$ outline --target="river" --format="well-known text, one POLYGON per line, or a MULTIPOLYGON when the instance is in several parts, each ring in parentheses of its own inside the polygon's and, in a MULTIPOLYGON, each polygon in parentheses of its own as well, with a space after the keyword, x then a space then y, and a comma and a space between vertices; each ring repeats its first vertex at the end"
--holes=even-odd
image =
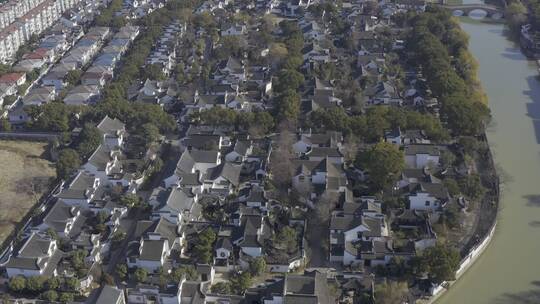
POLYGON ((479 77, 488 96, 494 123, 488 128, 488 137, 503 183, 498 224, 494 238, 489 246, 476 262, 436 303, 441 304, 481 304, 485 303, 524 304, 540 303, 540 84, 535 63, 526 59, 521 53, 518 47, 504 36, 502 24, 490 24, 468 21, 463 18, 462 27, 470 36, 470 50, 479 62, 479 77))

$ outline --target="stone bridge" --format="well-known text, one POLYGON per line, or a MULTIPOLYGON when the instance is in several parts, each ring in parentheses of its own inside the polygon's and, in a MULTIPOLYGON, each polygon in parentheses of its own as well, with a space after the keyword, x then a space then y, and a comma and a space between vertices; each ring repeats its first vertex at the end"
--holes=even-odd
POLYGON ((476 12, 485 13, 485 17, 490 17, 494 19, 499 19, 504 17, 504 10, 501 8, 496 6, 485 4, 471 4, 453 5, 443 4, 442 7, 450 11, 455 16, 469 16, 470 13, 474 11, 476 12))

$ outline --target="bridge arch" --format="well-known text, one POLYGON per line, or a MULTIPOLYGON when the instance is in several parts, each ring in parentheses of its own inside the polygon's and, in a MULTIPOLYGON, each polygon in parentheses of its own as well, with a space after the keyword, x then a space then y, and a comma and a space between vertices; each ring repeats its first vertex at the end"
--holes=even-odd
POLYGON ((500 8, 492 5, 484 4, 471 4, 453 5, 443 4, 442 7, 448 10, 455 16, 469 16, 473 17, 478 16, 482 16, 477 14, 479 11, 485 12, 485 16, 481 17, 490 17, 496 19, 500 19, 504 17, 504 11, 500 8), (473 15, 469 14, 473 13, 473 15))

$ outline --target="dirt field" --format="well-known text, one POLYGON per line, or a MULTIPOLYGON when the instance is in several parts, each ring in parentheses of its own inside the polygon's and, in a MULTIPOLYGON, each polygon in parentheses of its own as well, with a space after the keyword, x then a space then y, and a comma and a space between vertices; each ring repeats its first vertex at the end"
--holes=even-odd
POLYGON ((5 140, 0 140, 0 211, 0 244, 8 236, 17 222, 21 220, 28 211, 47 190, 52 178, 55 176, 55 170, 52 164, 42 156, 45 151, 47 144, 43 142, 11 141, 5 140))

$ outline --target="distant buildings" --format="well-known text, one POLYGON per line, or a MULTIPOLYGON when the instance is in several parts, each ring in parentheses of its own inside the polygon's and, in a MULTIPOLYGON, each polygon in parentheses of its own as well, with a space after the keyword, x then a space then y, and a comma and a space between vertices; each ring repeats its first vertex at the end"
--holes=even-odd
POLYGON ((27 42, 34 35, 38 35, 60 18, 65 11, 71 8, 81 0, 47 0, 43 1, 37 0, 12 0, 0 6, 0 27, 2 28, 0 32, 0 62, 6 63, 12 61, 19 47, 27 42))

